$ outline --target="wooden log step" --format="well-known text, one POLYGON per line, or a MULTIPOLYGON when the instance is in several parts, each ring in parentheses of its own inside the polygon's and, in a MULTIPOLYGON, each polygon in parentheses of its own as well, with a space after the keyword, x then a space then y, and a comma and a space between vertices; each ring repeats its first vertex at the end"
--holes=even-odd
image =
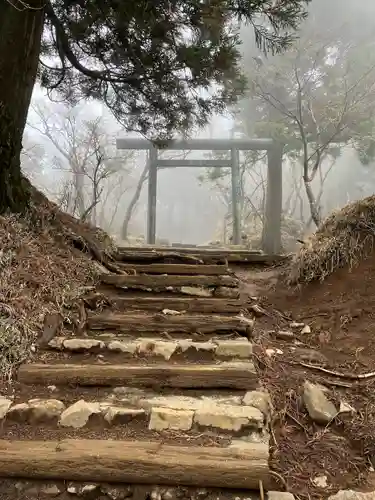
POLYGON ((123 288, 137 288, 141 287, 161 289, 169 287, 199 286, 202 287, 217 287, 221 286, 226 287, 237 287, 239 284, 239 280, 230 276, 206 276, 196 275, 192 276, 166 275, 125 275, 109 274, 103 273, 100 278, 101 282, 123 288))
POLYGON ((169 260, 186 262, 187 258, 195 259, 195 263, 210 264, 219 263, 247 264, 270 265, 282 261, 288 257, 279 255, 273 255, 239 249, 235 250, 204 249, 198 248, 192 248, 181 251, 182 249, 161 249, 156 250, 152 249, 141 248, 137 250, 129 250, 125 247, 119 249, 116 258, 118 261, 131 262, 161 262, 169 260))
POLYGON ((253 362, 224 362, 220 364, 200 365, 156 364, 147 366, 133 365, 116 365, 74 364, 51 364, 33 363, 21 365, 18 371, 18 382, 26 384, 95 386, 106 387, 119 385, 123 386, 161 388, 193 388, 212 389, 221 388, 241 390, 256 389, 258 378, 253 362))
POLYGON ((115 296, 109 296, 108 299, 112 306, 118 309, 127 311, 130 310, 157 311, 161 311, 165 309, 173 310, 181 312, 184 311, 191 313, 231 313, 238 314, 243 307, 243 301, 236 299, 204 298, 182 297, 175 297, 171 296, 167 297, 130 297, 117 295, 115 296))
POLYGON ((143 252, 166 253, 175 252, 183 254, 195 254, 199 253, 210 254, 237 254, 260 255, 265 255, 262 251, 258 250, 252 250, 244 248, 238 248, 238 246, 230 248, 230 247, 197 246, 196 245, 187 247, 176 247, 170 246, 172 247, 145 245, 140 247, 134 246, 121 246, 117 248, 120 253, 129 251, 134 252, 143 252))
POLYGON ((266 486, 269 481, 268 446, 260 443, 249 444, 244 443, 243 447, 231 446, 226 448, 214 447, 173 446, 157 442, 105 440, 77 440, 68 439, 61 441, 40 441, 0 440, 0 471, 3 478, 51 479, 69 481, 101 481, 106 482, 156 484, 235 488, 257 489, 261 480, 266 486))
POLYGON ((253 321, 243 316, 212 316, 193 314, 182 314, 174 315, 158 313, 151 315, 147 315, 140 313, 127 313, 113 312, 96 313, 88 312, 87 324, 88 330, 113 330, 122 332, 137 333, 151 333, 162 332, 185 333, 189 334, 196 333, 200 333, 204 334, 234 331, 246 333, 253 329, 253 321))
POLYGON ((162 263, 140 264, 119 263, 118 266, 122 269, 126 271, 138 273, 151 274, 185 275, 204 275, 208 276, 226 275, 228 274, 228 267, 225 265, 183 264, 168 264, 162 263))

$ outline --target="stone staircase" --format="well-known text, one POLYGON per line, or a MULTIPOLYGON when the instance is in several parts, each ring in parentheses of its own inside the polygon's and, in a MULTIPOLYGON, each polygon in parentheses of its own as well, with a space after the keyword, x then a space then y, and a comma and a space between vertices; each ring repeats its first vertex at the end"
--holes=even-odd
MULTIPOLYGON (((79 324, 69 333, 60 334, 58 328, 38 346, 34 359, 20 367, 14 393, 4 394, 0 399, 0 472, 3 482, 0 498, 70 498, 74 495, 88 498, 115 499, 125 498, 163 500, 182 498, 250 498, 248 490, 268 489, 270 483, 268 422, 270 417, 269 397, 259 385, 251 341, 254 319, 249 312, 247 298, 241 297, 239 280, 228 268, 231 258, 240 263, 244 253, 179 248, 159 251, 152 249, 124 249, 119 252, 116 273, 104 270, 99 285, 83 298, 79 324)), ((246 261, 264 265, 271 259, 259 253, 246 252, 246 261)))

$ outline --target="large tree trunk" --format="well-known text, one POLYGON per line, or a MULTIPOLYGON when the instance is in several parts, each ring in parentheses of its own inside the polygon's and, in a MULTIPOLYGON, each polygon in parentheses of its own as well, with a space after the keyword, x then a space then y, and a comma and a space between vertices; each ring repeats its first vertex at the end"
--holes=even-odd
POLYGON ((22 139, 38 66, 41 39, 44 21, 44 0, 28 0, 27 4, 30 8, 25 7, 17 8, 13 6, 13 2, 2 0, 0 4, 0 214, 8 211, 21 212, 27 207, 30 195, 27 182, 23 180, 20 165, 20 157, 22 146, 22 139))

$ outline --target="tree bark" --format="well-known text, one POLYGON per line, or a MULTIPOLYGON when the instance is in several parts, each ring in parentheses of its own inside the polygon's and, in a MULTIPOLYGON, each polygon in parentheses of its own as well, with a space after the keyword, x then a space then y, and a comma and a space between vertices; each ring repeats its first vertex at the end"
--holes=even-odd
POLYGON ((95 440, 66 439, 57 441, 40 441, 0 440, 0 466, 3 477, 86 481, 91 483, 97 481, 146 484, 183 485, 205 487, 240 488, 254 490, 259 488, 260 481, 269 490, 270 484, 270 477, 268 461, 268 445, 261 443, 254 443, 250 446, 209 447, 197 446, 176 446, 164 444, 162 440, 150 442, 145 441, 95 440))
POLYGON ((78 364, 74 363, 64 364, 29 363, 21 366, 18 373, 18 382, 30 385, 49 385, 64 386, 68 385, 86 387, 110 387, 122 385, 132 387, 143 387, 159 389, 165 388, 182 389, 220 389, 255 390, 258 384, 258 377, 254 366, 251 362, 239 366, 227 364, 206 364, 202 365, 161 363, 149 365, 109 364, 110 365, 78 364))
POLYGON ((22 139, 37 72, 44 19, 44 0, 28 0, 29 7, 18 9, 12 5, 12 2, 4 1, 0 2, 0 145, 0 214, 8 211, 21 212, 27 208, 30 196, 29 184, 22 177, 20 163, 20 156, 22 148, 22 139))

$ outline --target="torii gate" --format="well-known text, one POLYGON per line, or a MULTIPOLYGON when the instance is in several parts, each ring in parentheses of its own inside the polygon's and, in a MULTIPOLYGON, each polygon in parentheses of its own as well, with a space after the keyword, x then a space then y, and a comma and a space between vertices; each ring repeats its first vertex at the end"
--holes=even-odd
POLYGON ((155 244, 156 229, 157 177, 158 168, 189 167, 227 167, 231 168, 233 230, 233 242, 237 245, 241 243, 241 227, 239 198, 240 188, 239 179, 240 173, 239 152, 249 150, 262 150, 267 151, 268 166, 265 217, 262 235, 262 247, 265 252, 271 254, 278 254, 281 249, 282 180, 282 166, 283 146, 270 139, 250 139, 246 140, 232 139, 197 139, 172 141, 161 151, 176 150, 194 150, 231 151, 231 160, 181 159, 174 159, 166 160, 158 158, 158 149, 152 142, 145 139, 129 138, 120 139, 115 142, 118 150, 147 150, 149 166, 148 187, 147 236, 147 244, 155 244))

